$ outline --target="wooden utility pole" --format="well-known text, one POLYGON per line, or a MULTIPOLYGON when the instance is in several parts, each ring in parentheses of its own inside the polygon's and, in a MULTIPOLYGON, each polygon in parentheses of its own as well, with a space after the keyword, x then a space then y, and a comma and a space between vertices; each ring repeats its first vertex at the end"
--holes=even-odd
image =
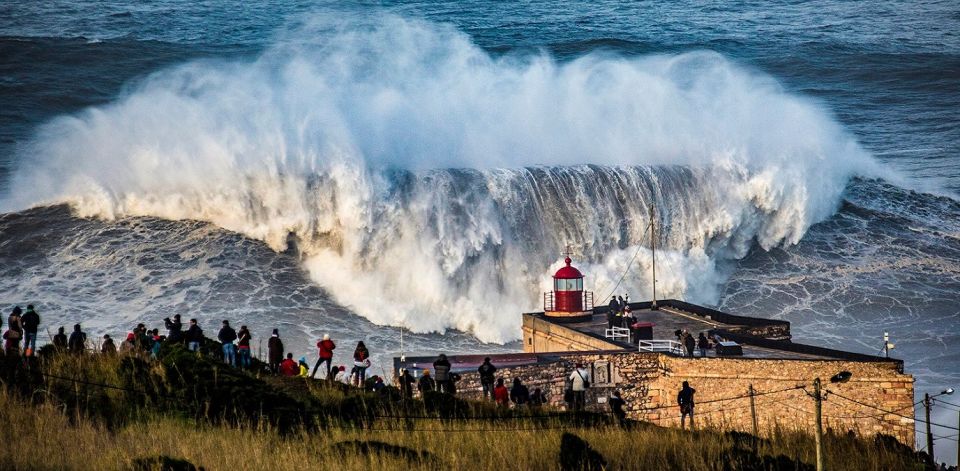
POLYGON ((824 471, 824 459, 822 446, 822 405, 821 382, 819 378, 815 378, 814 383, 815 412, 816 432, 815 438, 816 452, 816 471, 824 471))
POLYGON ((755 391, 751 383, 749 386, 750 407, 752 418, 753 434, 755 438, 759 436, 758 433, 758 422, 755 405, 755 391))
POLYGON ((650 229, 651 249, 652 271, 652 302, 651 309, 654 310, 658 309, 656 291, 656 265, 655 260, 656 238, 656 226, 654 216, 654 204, 649 204, 650 229))
POLYGON ((931 431, 930 414, 931 400, 929 394, 925 392, 924 400, 926 427, 927 451, 929 455, 931 460, 936 467, 936 461, 934 455, 934 450, 933 437, 931 431))

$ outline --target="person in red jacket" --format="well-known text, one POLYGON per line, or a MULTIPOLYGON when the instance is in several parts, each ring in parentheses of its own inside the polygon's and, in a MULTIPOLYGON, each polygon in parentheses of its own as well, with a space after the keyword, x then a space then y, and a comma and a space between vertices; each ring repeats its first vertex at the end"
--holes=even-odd
POLYGON ((330 379, 330 374, 332 363, 333 351, 336 347, 333 341, 331 341, 328 334, 324 334, 323 339, 316 344, 319 350, 319 358, 310 377, 314 378, 321 364, 326 363, 325 370, 324 379, 330 379))
POLYGON ((498 405, 505 407, 509 407, 510 398, 509 395, 509 390, 505 387, 503 378, 499 378, 494 389, 494 398, 498 405))
POLYGON ((299 372, 299 366, 297 362, 293 360, 293 353, 287 353, 286 359, 281 362, 279 368, 280 372, 283 376, 290 377, 297 376, 299 372))

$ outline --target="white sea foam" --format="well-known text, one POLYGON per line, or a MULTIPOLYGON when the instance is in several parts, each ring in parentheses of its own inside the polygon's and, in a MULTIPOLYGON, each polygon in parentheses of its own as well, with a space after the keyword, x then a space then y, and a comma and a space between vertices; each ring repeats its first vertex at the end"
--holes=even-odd
MULTIPOLYGON (((547 54, 492 57, 451 27, 389 17, 341 24, 315 23, 278 38, 276 46, 248 61, 197 61, 155 73, 109 105, 54 120, 40 129, 15 177, 21 191, 4 199, 5 209, 68 201, 79 215, 107 218, 135 215, 204 220, 283 249, 293 232, 311 276, 340 302, 376 323, 405 325, 417 332, 461 328, 489 342, 517 338, 517 311, 536 309, 563 246, 570 244, 598 297, 610 291, 645 238, 648 204, 655 204, 661 225, 658 294, 710 302, 722 277, 716 263, 743 256, 754 241, 765 247, 796 243, 812 224, 833 214, 849 177, 880 172, 863 150, 817 103, 785 92, 775 80, 708 51, 632 58, 593 54, 559 64, 547 54)), ((650 253, 642 249, 618 292, 629 291, 635 300, 648 297, 650 253)))

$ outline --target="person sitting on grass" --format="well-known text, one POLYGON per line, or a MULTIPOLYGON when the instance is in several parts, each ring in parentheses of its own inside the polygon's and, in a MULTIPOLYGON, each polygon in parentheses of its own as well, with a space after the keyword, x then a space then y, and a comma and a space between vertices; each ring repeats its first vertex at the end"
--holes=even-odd
POLYGON ((309 365, 305 357, 301 357, 298 362, 299 370, 299 376, 305 378, 309 376, 310 370, 309 365))
POLYGON ((510 395, 508 389, 505 387, 503 378, 498 378, 496 385, 494 389, 494 398, 497 404, 502 407, 509 407, 510 395))
POLYGON ((288 377, 292 377, 297 376, 299 371, 298 364, 293 359, 293 354, 287 352, 286 359, 281 362, 279 367, 281 375, 288 377))
POLYGON ((341 365, 335 368, 336 372, 334 376, 334 380, 341 383, 345 384, 349 384, 350 380, 349 376, 346 371, 345 365, 341 365))

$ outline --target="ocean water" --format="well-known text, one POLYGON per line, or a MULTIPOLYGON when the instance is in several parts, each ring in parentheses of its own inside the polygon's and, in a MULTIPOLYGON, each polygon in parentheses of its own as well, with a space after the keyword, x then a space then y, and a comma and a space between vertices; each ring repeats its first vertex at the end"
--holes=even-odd
MULTIPOLYGON (((650 297, 649 207, 658 222, 658 293, 746 315, 790 320, 796 341, 877 354, 888 331, 920 394, 960 384, 960 201, 960 7, 954 2, 811 2, 719 5, 600 2, 542 2, 535 5, 479 2, 170 2, 0 2, 0 263, 0 298, 7 304, 35 302, 48 326, 82 322, 91 333, 119 335, 139 321, 154 325, 173 313, 198 318, 211 334, 223 318, 250 325, 259 339, 280 328, 288 346, 311 357, 316 337, 329 332, 346 353, 362 338, 381 365, 398 352, 518 351, 519 312, 535 310, 567 245, 598 299, 614 291, 642 300, 650 297)), ((957 413, 944 403, 934 410, 935 422, 954 424, 957 413)), ((938 456, 954 456, 955 441, 938 441, 938 456)))

